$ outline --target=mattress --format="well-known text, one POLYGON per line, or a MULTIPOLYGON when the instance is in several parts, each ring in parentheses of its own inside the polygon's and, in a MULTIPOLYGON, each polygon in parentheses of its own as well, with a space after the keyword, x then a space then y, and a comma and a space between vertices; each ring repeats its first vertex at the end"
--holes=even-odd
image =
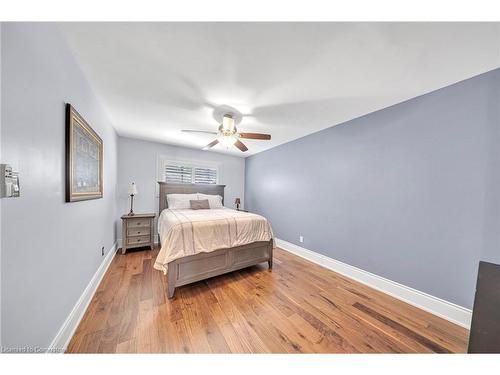
POLYGON ((256 214, 225 208, 217 209, 202 209, 198 210, 186 209, 166 209, 161 212, 158 222, 158 230, 162 246, 153 267, 166 273, 168 263, 180 258, 200 253, 207 252, 244 245, 260 241, 270 241, 273 237, 272 229, 266 218, 256 214))

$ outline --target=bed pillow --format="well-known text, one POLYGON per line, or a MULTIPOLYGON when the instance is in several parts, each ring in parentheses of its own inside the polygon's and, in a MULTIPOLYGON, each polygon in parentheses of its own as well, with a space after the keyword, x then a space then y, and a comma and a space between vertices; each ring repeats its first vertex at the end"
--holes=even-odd
POLYGON ((201 200, 190 200, 190 208, 194 210, 203 209, 210 209, 209 203, 208 199, 205 199, 201 200))
POLYGON ((210 208, 212 209, 217 208, 223 208, 222 199, 223 198, 219 195, 211 195, 198 193, 198 199, 204 199, 208 200, 210 208))
POLYGON ((166 196, 168 207, 170 209, 189 209, 191 208, 190 204, 190 200, 198 200, 198 194, 167 194, 167 198, 166 196))

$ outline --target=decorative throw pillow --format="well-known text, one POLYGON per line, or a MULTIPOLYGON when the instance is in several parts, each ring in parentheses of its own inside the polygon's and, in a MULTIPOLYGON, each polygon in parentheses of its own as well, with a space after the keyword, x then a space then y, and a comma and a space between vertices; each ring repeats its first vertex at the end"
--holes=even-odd
POLYGON ((208 198, 203 200, 190 200, 190 205, 191 209, 195 210, 202 209, 210 209, 208 198))

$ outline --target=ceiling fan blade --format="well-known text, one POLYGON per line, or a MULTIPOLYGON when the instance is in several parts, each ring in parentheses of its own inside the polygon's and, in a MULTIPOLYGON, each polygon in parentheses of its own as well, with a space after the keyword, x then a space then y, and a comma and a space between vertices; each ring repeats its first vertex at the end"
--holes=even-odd
POLYGON ((219 143, 218 139, 216 139, 210 143, 204 147, 203 146, 203 150, 206 150, 211 148, 219 143))
POLYGON ((194 133, 200 133, 216 135, 217 133, 218 132, 209 131, 193 130, 188 130, 184 129, 180 131, 183 131, 181 132, 194 133))
POLYGON ((250 139, 263 140, 269 140, 271 139, 271 135, 267 134, 257 133, 239 133, 239 137, 242 138, 250 139))
POLYGON ((237 140, 236 141, 234 144, 240 151, 244 152, 248 150, 248 149, 241 141, 237 140))

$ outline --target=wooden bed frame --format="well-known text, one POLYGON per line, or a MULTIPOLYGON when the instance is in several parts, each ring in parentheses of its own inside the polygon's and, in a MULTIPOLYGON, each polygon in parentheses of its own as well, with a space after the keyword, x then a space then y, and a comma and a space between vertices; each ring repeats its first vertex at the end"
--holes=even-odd
MULTIPOLYGON (((177 287, 251 266, 265 262, 268 262, 269 268, 272 269, 273 259, 273 240, 265 241, 256 242, 241 246, 213 251, 208 253, 202 253, 177 259, 169 263, 167 275, 168 279, 168 298, 173 298, 176 286, 177 287)), ((177 193, 186 194, 199 193, 206 194, 221 195, 224 201, 224 191, 225 185, 185 184, 176 184, 172 183, 158 182, 160 187, 159 198, 159 214, 168 207, 166 195, 177 193)), ((161 237, 159 240, 161 247, 161 237)))

